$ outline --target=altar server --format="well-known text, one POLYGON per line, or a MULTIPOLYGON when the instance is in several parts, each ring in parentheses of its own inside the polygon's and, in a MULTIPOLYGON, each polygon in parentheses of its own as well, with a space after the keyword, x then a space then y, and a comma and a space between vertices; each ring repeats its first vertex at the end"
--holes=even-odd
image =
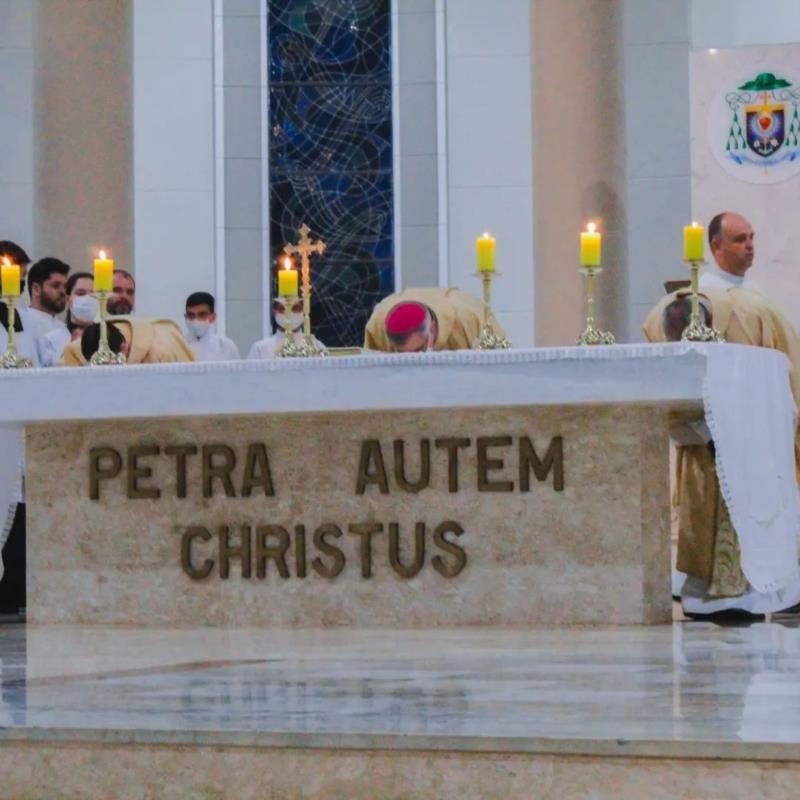
POLYGON ((36 262, 30 269, 27 275, 30 297, 30 307, 22 311, 24 326, 33 337, 38 348, 40 338, 55 330, 66 330, 66 325, 58 316, 65 310, 67 301, 66 284, 70 270, 69 265, 54 257, 47 257, 36 262))
POLYGON ((215 332, 213 327, 217 319, 215 311, 215 298, 207 292, 196 292, 187 297, 184 314, 187 341, 195 356, 197 361, 224 361, 239 360, 241 356, 235 343, 230 339, 215 332))
POLYGON ((708 225, 708 239, 714 262, 706 266, 700 277, 699 285, 701 290, 712 289, 745 288, 758 289, 747 273, 752 266, 755 254, 753 229, 748 220, 735 212, 722 212, 714 217, 708 225))
POLYGON ((67 298, 67 310, 66 327, 60 327, 44 335, 38 342, 38 351, 42 367, 52 367, 60 362, 64 349, 71 340, 79 339, 85 329, 95 321, 99 312, 99 302, 93 294, 93 274, 80 272, 70 275, 66 285, 67 298))
MULTIPOLYGON (((252 345, 248 354, 248 360, 264 360, 276 357, 285 341, 287 331, 296 336, 301 336, 304 319, 302 301, 298 298, 293 305, 285 306, 282 299, 274 298, 272 305, 272 313, 277 329, 275 333, 263 339, 256 342, 252 345)), ((321 342, 314 337, 314 342, 322 348, 321 342)))
MULTIPOLYGON (((126 355, 128 364, 181 362, 192 362, 196 360, 177 324, 170 320, 150 320, 142 318, 122 316, 108 318, 108 341, 112 351, 126 355)), ((98 349, 100 337, 100 325, 96 323, 86 328, 79 340, 72 341, 66 346, 61 363, 65 366, 86 366, 90 358, 98 349)))
MULTIPOLYGON (((430 350, 450 350, 471 349, 480 332, 484 319, 484 302, 457 289, 427 288, 411 288, 388 296, 375 307, 365 329, 365 349, 389 352, 416 352, 430 350)), ((490 322, 498 336, 503 334, 502 328, 491 314, 490 322)))
MULTIPOLYGON (((695 436, 683 438, 678 429, 677 468, 673 495, 678 503, 678 552, 677 569, 688 576, 681 593, 684 612, 694 615, 730 611, 761 614, 785 609, 800 602, 800 580, 770 594, 759 593, 750 586, 742 572, 738 541, 721 494, 716 471, 714 446, 707 431, 689 419, 695 436)), ((796 406, 800 407, 800 340, 793 328, 770 300, 761 294, 747 289, 705 289, 705 304, 710 312, 705 319, 722 333, 728 342, 771 348, 785 353, 791 362, 790 383, 796 406)), ((689 320, 691 299, 686 292, 677 292, 663 298, 648 315, 644 324, 644 333, 650 342, 678 341, 689 320)), ((800 475, 800 437, 796 429, 794 445, 797 475, 800 475)), ((680 417, 675 427, 680 428, 680 417)))

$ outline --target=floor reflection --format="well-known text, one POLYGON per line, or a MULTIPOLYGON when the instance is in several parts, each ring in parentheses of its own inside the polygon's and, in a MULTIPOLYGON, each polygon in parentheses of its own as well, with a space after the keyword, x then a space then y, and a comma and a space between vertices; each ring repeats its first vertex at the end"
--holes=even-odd
POLYGON ((757 624, 746 627, 720 627, 705 623, 683 623, 668 627, 510 631, 460 630, 392 632, 368 631, 161 630, 0 626, 0 727, 18 727, 177 731, 225 731, 366 734, 426 734, 454 736, 745 742, 800 742, 800 634, 794 621, 789 624, 757 624))

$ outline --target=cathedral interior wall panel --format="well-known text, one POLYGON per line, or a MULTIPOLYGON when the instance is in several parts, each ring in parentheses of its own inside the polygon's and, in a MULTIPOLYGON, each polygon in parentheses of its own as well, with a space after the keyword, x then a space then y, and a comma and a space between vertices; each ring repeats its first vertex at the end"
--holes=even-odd
POLYGON ((3 126, 3 144, 0 151, 0 239, 10 239, 22 245, 32 257, 35 253, 33 216, 34 146, 33 124, 34 92, 33 51, 33 5, 27 0, 7 0, 0 4, 0 29, 3 33, 0 39, 0 107, 11 112, 6 118, 14 122, 3 126))
MULTIPOLYGON (((798 174, 787 174, 776 182, 760 183, 745 179, 745 174, 735 175, 721 166, 717 154, 725 145, 718 134, 714 141, 709 119, 712 106, 718 108, 719 94, 736 88, 761 73, 771 73, 792 83, 791 91, 796 91, 800 74, 800 44, 722 48, 714 54, 699 49, 691 54, 691 80, 692 134, 691 141, 693 214, 705 223, 720 211, 735 211, 745 216, 751 223, 755 232, 755 260, 748 274, 762 292, 772 299, 796 328, 800 323, 800 283, 797 270, 797 253, 800 248, 800 230, 797 225, 798 174)), ((790 126, 791 102, 786 102, 786 129, 790 126)), ((746 112, 740 108, 737 115, 743 120, 746 112)), ((725 128, 729 113, 725 107, 725 128)), ((776 173, 782 166, 770 167, 776 173)))
POLYGON ((190 291, 216 291, 215 252, 213 12, 212 0, 166 3, 149 0, 138 0, 133 5, 133 31, 134 137, 134 185, 137 295, 137 312, 147 316, 182 320, 185 300, 190 291))

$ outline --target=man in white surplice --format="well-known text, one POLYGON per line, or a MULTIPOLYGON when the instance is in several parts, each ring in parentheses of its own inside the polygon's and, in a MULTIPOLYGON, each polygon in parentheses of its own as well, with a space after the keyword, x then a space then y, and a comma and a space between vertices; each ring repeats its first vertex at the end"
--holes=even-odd
POLYGON ((754 259, 754 232, 748 220, 735 212, 722 212, 714 217, 709 224, 708 231, 709 244, 712 254, 712 263, 708 264, 700 276, 699 285, 700 290, 743 288, 758 291, 758 287, 746 273, 752 266, 754 259))

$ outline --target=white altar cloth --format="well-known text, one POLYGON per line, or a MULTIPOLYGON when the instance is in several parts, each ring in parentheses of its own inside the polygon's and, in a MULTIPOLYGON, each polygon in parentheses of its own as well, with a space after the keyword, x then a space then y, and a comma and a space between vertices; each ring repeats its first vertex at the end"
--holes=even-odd
MULTIPOLYGON (((62 420, 406 409, 410 408, 625 404, 704 408, 717 445, 717 464, 724 496, 741 542, 743 572, 757 591, 772 591, 798 578, 797 546, 800 539, 800 501, 794 471, 793 436, 795 411, 788 379, 789 362, 781 352, 741 345, 678 343, 527 349, 487 352, 463 351, 305 359, 14 371, 0 372, 0 445, 5 463, 16 463, 20 429, 29 422, 62 420)), ((20 482, 0 475, 0 510, 18 501, 20 482)))

